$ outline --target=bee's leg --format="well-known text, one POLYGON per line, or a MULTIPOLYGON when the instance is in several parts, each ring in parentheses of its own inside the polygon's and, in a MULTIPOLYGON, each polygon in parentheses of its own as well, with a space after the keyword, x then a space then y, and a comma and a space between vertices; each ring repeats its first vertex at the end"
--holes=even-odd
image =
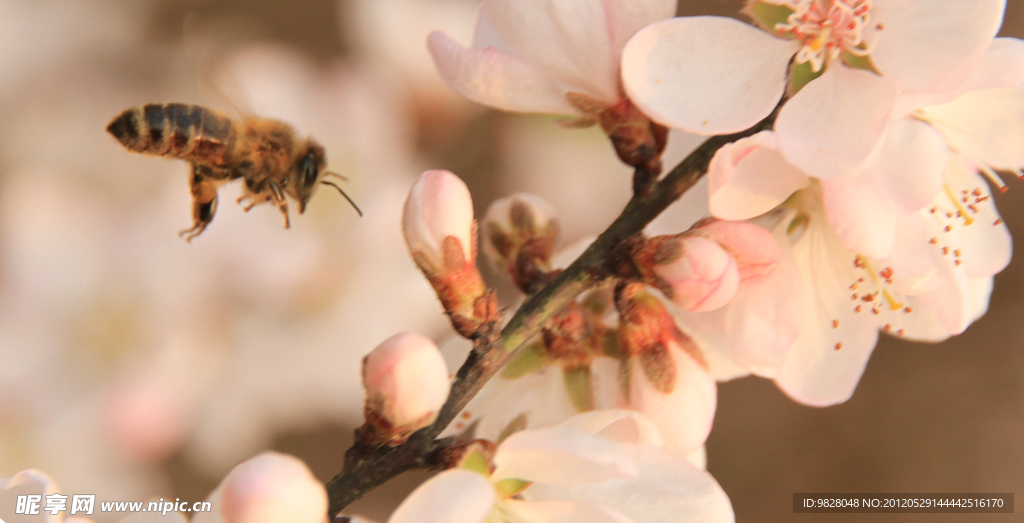
POLYGON ((216 180, 210 179, 203 175, 203 170, 192 164, 192 175, 190 184, 193 197, 193 228, 183 230, 178 234, 189 242, 195 237, 202 233, 212 220, 215 214, 217 206, 217 192, 218 184, 216 180))
POLYGON ((285 216, 285 227, 286 229, 290 228, 290 221, 288 207, 284 194, 280 186, 274 180, 269 180, 268 185, 273 197, 277 203, 280 211, 285 216))

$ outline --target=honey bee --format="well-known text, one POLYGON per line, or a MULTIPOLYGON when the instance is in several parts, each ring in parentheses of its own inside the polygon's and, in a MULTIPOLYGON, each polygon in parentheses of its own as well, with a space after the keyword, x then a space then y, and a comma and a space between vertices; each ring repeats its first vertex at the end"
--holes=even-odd
POLYGON ((277 120, 252 116, 234 119, 222 113, 202 106, 174 103, 162 104, 148 104, 128 109, 112 120, 106 129, 130 151, 185 160, 191 165, 190 185, 193 202, 193 226, 178 233, 189 242, 204 231, 213 219, 217 206, 219 188, 227 182, 240 178, 244 180, 243 194, 237 202, 246 202, 245 212, 262 203, 273 202, 284 216, 286 229, 291 228, 286 195, 297 201, 299 213, 303 213, 318 184, 328 185, 337 189, 362 217, 362 212, 340 186, 326 179, 329 175, 344 180, 343 176, 325 170, 326 161, 323 147, 310 138, 300 138, 290 125, 277 120))

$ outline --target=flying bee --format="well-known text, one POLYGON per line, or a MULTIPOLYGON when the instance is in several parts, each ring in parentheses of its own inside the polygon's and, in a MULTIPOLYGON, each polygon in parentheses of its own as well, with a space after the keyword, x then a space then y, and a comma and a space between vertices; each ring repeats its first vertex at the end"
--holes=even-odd
POLYGON ((325 170, 326 161, 323 147, 310 138, 300 138, 290 125, 277 120, 252 116, 233 119, 222 113, 202 106, 173 103, 163 104, 148 104, 128 109, 112 120, 106 129, 130 151, 185 160, 191 165, 190 185, 193 202, 193 226, 179 233, 189 242, 204 231, 212 220, 217 209, 218 189, 227 182, 240 178, 244 180, 243 194, 238 200, 239 205, 246 201, 245 212, 262 203, 273 202, 284 216, 286 230, 290 225, 287 196, 297 201, 299 213, 303 213, 318 184, 330 185, 338 190, 362 217, 362 212, 340 186, 326 178, 332 176, 344 180, 343 176, 325 170))

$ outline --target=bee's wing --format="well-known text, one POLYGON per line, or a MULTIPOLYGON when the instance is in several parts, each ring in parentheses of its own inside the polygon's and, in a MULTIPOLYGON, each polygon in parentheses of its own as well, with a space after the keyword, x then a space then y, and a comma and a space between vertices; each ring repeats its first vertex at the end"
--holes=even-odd
POLYGON ((228 108, 235 119, 255 114, 248 98, 239 83, 222 58, 228 54, 226 49, 212 38, 204 35, 215 34, 213 30, 205 30, 202 21, 199 17, 186 18, 183 39, 183 45, 188 62, 194 70, 197 84, 201 93, 210 100, 209 106, 228 108))

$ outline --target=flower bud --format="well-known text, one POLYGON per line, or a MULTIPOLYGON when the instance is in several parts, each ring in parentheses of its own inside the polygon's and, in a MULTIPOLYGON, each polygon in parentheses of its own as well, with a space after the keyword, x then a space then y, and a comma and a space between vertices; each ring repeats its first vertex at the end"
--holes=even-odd
POLYGON ((551 267, 551 258, 559 232, 559 225, 554 207, 541 198, 530 194, 520 193, 494 201, 488 209, 483 221, 484 253, 491 263, 501 272, 509 275, 520 289, 529 293, 546 283, 546 279, 551 267))
POLYGON ((688 231, 674 236, 660 236, 652 238, 635 237, 624 242, 620 252, 625 251, 629 261, 618 268, 629 276, 638 277, 647 284, 659 289, 674 303, 691 312, 701 312, 715 310, 727 304, 735 296, 741 282, 753 281, 771 273, 781 256, 779 246, 770 232, 759 226, 745 222, 732 222, 708 219, 699 222, 688 231))
POLYGON ((362 379, 367 395, 365 407, 366 425, 360 436, 369 441, 394 445, 404 442, 413 432, 434 422, 449 393, 450 381, 447 366, 441 353, 434 343, 422 335, 411 333, 400 333, 386 340, 373 350, 363 361, 362 379))
POLYGON ((465 184, 450 171, 432 170, 423 173, 413 186, 406 201, 403 213, 403 230, 407 246, 415 262, 430 282, 458 332, 467 337, 476 336, 484 323, 496 318, 497 312, 496 298, 486 287, 476 266, 476 224, 474 220, 471 196, 465 184))
POLYGON ((739 221, 726 221, 708 218, 698 222, 691 230, 707 235, 725 249, 736 260, 740 281, 744 283, 754 281, 771 274, 781 257, 781 251, 777 241, 768 230, 756 224, 739 221))
POLYGON ((299 523, 323 523, 328 507, 328 498, 324 486, 312 473, 304 462, 292 456, 275 452, 266 452, 236 466, 225 478, 210 497, 215 513, 197 513, 195 523, 221 521, 228 523, 274 523, 284 521, 299 523))
POLYGON ((716 242, 706 236, 683 233, 675 236, 660 236, 652 238, 633 238, 627 244, 632 268, 646 284, 656 287, 669 299, 684 309, 695 312, 714 310, 728 303, 736 293, 739 283, 739 272, 735 259, 716 242))
POLYGON ((711 429, 717 400, 715 380, 708 372, 705 358, 696 343, 678 328, 672 315, 657 297, 646 291, 642 283, 620 285, 616 290, 616 306, 620 314, 619 337, 623 360, 620 369, 620 388, 627 407, 647 414, 661 430, 666 447, 683 455, 691 453, 702 445, 711 429))

